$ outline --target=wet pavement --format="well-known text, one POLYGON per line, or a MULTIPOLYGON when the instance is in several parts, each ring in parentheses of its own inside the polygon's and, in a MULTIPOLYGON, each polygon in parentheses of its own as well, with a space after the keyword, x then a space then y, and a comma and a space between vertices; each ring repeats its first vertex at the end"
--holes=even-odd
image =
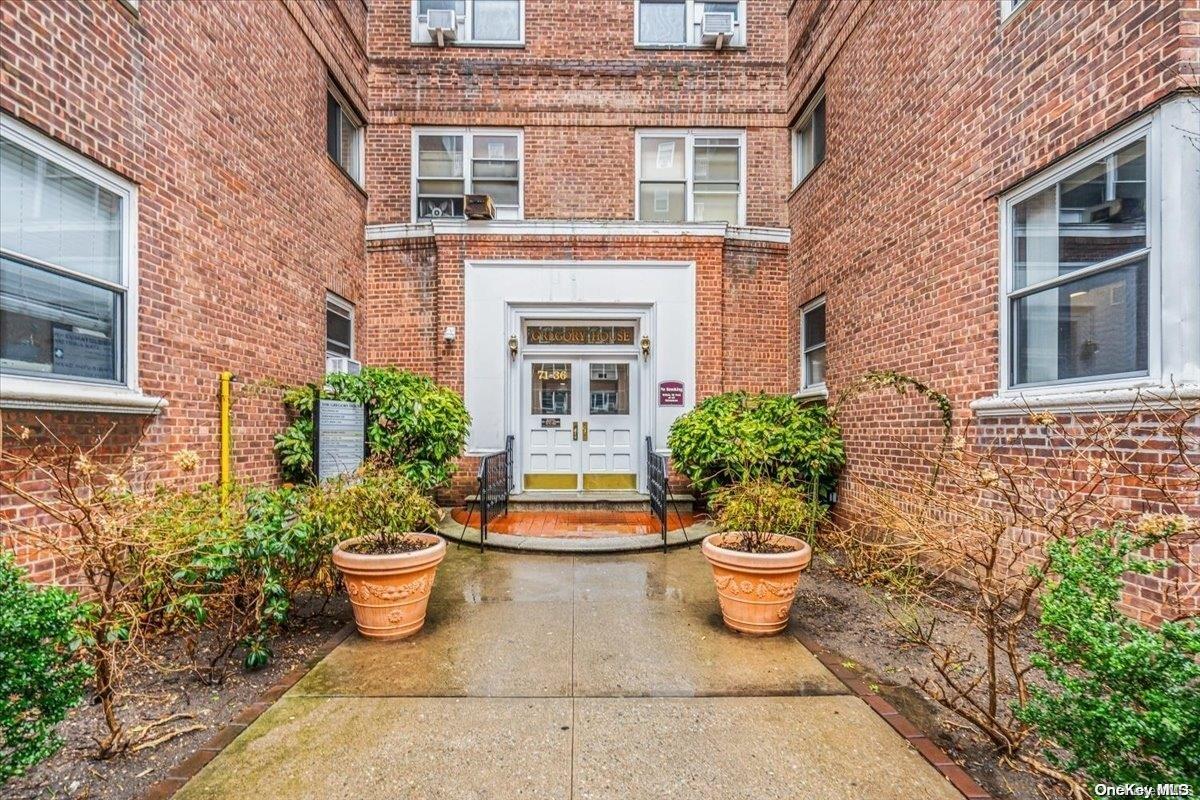
POLYGON ((381 644, 353 636, 331 653, 184 787, 176 798, 337 798, 405 800, 508 800, 512 798, 593 798, 597 800, 832 798, 851 800, 961 800, 961 795, 903 739, 790 635, 754 640, 724 630, 707 566, 697 549, 633 555, 544 556, 451 549, 437 576, 426 629, 409 640, 381 644))

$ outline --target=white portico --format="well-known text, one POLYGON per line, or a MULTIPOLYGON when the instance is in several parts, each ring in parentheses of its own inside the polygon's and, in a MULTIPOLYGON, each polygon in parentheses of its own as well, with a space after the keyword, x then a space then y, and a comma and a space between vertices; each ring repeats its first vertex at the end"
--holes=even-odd
POLYGON ((508 435, 514 436, 515 490, 643 490, 645 483, 645 436, 652 437, 656 449, 663 451, 671 422, 695 403, 695 266, 694 262, 596 261, 513 261, 468 261, 465 265, 465 399, 473 420, 467 452, 478 455, 503 449, 508 435))

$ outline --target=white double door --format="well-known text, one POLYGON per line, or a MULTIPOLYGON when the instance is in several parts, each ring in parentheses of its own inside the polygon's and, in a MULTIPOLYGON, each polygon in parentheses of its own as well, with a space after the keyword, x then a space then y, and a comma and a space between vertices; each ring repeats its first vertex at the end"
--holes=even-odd
POLYGON ((637 488, 638 456, 638 373, 636 356, 606 355, 580 357, 530 356, 524 361, 522 374, 523 482, 525 490, 633 490, 637 488))

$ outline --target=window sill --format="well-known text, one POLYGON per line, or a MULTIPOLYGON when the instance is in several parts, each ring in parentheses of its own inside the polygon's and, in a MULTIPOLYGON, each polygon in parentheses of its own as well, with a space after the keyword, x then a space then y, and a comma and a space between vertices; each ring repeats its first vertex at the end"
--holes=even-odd
POLYGON ((439 47, 435 41, 411 41, 412 46, 445 50, 478 48, 487 49, 524 49, 526 45, 525 41, 514 42, 454 41, 450 41, 439 47))
POLYGON ((700 44, 634 44, 635 50, 648 51, 702 52, 707 51, 715 53, 729 51, 743 52, 749 49, 745 44, 734 45, 727 44, 718 50, 714 45, 700 44))
POLYGON ((146 395, 123 386, 95 384, 5 375, 0 383, 0 408, 7 409, 77 411, 107 413, 154 414, 164 409, 168 403, 164 398, 146 395))
POLYGON ((800 400, 823 400, 828 398, 828 391, 826 386, 823 385, 818 387, 812 387, 800 390, 793 394, 793 398, 800 400))
POLYGON ((1038 412, 1087 413, 1095 412, 1130 411, 1167 408, 1179 403, 1190 403, 1200 400, 1200 384, 1184 384, 1173 386, 1151 385, 1118 388, 1069 391, 1029 391, 977 399, 969 405, 977 417, 1012 416, 1038 412))

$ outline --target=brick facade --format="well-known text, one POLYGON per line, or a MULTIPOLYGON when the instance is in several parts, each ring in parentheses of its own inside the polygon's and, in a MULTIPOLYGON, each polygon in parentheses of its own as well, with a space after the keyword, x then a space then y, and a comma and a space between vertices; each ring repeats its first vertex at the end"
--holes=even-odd
MULTIPOLYGON (((366 4, 361 0, 315 3, 209 3, 144 0, 135 15, 119 0, 20 0, 0 4, 0 109, 138 186, 139 380, 143 393, 164 398, 168 404, 147 427, 145 446, 151 460, 187 447, 201 456, 197 480, 218 478, 218 374, 229 369, 238 376, 234 413, 235 477, 251 482, 278 479, 271 439, 285 421, 274 385, 310 382, 324 374, 325 296, 327 289, 361 304, 366 286, 364 232, 367 198, 325 154, 327 74, 364 110, 367 96, 366 4)), ((113 442, 137 440, 142 420, 133 415, 4 410, 3 427, 45 423, 84 438, 116 426, 113 442)), ((11 542, 42 578, 53 566, 11 542)), ((29 512, 0 497, 5 516, 29 512)), ((2 446, 20 446, 10 434, 2 446)))
MULTIPOLYGON (((998 196, 1144 111, 1196 85, 1200 5, 1192 0, 1082 3, 1059 0, 1029 0, 1003 22, 995 2, 832 3, 801 0, 790 9, 789 115, 796 116, 822 81, 826 100, 827 147, 825 161, 789 196, 788 211, 792 232, 790 306, 795 319, 802 305, 823 294, 827 300, 828 383, 831 395, 870 369, 888 369, 911 375, 950 395, 960 425, 969 421, 981 444, 1007 440, 1014 450, 1053 446, 1022 412, 1000 417, 981 417, 970 403, 998 392, 1000 231, 998 196)), ((854 510, 854 482, 873 479, 867 464, 885 464, 907 457, 895 433, 901 429, 917 440, 937 433, 929 407, 880 395, 853 404, 844 416, 849 462, 841 505, 854 510)), ((1129 604, 1144 617, 1197 611, 1195 600, 1171 607, 1164 584, 1135 590, 1129 604)), ((1200 564, 1200 548, 1184 554, 1192 570, 1200 564)), ((1134 498, 1146 512, 1159 510, 1153 499, 1134 498)), ((792 341, 792 365, 799 365, 799 341, 792 341)))

